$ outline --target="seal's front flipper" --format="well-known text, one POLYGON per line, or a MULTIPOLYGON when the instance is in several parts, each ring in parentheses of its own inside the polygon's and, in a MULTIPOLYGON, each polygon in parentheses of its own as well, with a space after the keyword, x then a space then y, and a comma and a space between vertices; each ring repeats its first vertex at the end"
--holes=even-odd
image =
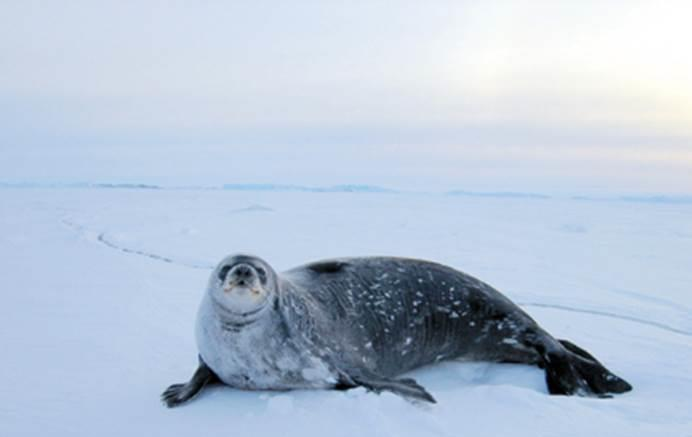
POLYGON ((612 373, 590 354, 572 343, 564 340, 559 340, 564 349, 556 351, 545 352, 543 355, 548 389, 551 394, 608 397, 612 394, 618 394, 630 391, 632 387, 628 382, 612 373))
MULTIPOLYGON (((383 391, 389 391, 406 398, 424 401, 432 403, 436 403, 435 398, 412 378, 408 378, 394 379, 369 375, 360 377, 351 377, 349 383, 352 383, 352 386, 361 386, 376 393, 380 393, 383 391)), ((336 387, 344 389, 346 384, 342 383, 336 387)))
POLYGON ((177 406, 189 400, 198 394, 207 384, 219 381, 217 376, 204 362, 200 356, 199 361, 199 366, 190 380, 184 384, 173 384, 164 391, 161 396, 162 401, 170 408, 177 406))

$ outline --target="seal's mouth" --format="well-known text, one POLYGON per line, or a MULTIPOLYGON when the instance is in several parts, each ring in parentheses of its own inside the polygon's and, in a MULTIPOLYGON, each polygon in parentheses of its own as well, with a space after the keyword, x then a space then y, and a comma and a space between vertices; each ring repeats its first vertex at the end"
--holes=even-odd
POLYGON ((223 288, 224 293, 235 293, 244 294, 249 293, 254 296, 258 296, 262 294, 262 290, 254 284, 250 285, 244 280, 239 280, 228 283, 228 285, 223 288))

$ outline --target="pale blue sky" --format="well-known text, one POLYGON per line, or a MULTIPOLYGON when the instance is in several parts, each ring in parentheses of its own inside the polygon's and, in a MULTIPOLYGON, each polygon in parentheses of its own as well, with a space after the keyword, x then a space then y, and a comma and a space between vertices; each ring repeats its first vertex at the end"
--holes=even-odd
POLYGON ((409 188, 418 186, 486 190, 692 192, 692 57, 690 53, 692 4, 686 1, 555 1, 527 0, 484 2, 445 1, 274 1, 2 2, 0 28, 0 181, 136 181, 162 183, 270 182, 312 184, 367 183, 409 188))

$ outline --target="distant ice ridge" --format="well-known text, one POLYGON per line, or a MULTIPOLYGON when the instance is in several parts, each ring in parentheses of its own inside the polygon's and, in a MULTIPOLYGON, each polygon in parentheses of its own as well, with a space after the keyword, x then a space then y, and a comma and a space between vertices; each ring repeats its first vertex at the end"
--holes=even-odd
POLYGON ((512 198, 529 199, 549 199, 553 197, 545 194, 534 193, 516 192, 479 192, 459 190, 447 191, 447 195, 460 196, 483 197, 512 198))
POLYGON ((460 189, 445 191, 431 191, 427 192, 398 190, 375 185, 361 184, 344 184, 325 186, 311 186, 292 184, 258 183, 237 183, 218 185, 160 185, 147 183, 107 182, 66 182, 62 183, 28 182, 0 182, 0 189, 115 189, 138 190, 217 190, 259 192, 294 192, 317 193, 347 193, 398 194, 413 193, 459 197, 536 200, 563 200, 605 202, 625 202, 634 203, 692 205, 692 194, 616 194, 596 195, 566 194, 558 195, 544 193, 513 191, 473 191, 460 189))
POLYGON ((248 212, 272 212, 275 210, 271 208, 263 205, 257 204, 252 204, 250 206, 233 210, 231 212, 239 213, 248 212))
POLYGON ((621 196, 620 200, 631 202, 661 203, 692 204, 692 195, 669 196, 663 195, 652 195, 650 196, 621 196))
POLYGON ((226 190, 247 191, 288 191, 311 192, 323 192, 327 193, 350 192, 377 193, 394 193, 397 191, 390 189, 372 185, 349 184, 320 187, 284 184, 225 184, 222 188, 226 190))
POLYGON ((98 183, 86 182, 52 183, 30 182, 0 182, 0 188, 71 188, 94 189, 163 189, 164 187, 152 184, 140 183, 98 183))
POLYGON ((346 184, 327 186, 309 186, 290 184, 259 183, 255 184, 226 184, 219 186, 189 185, 166 186, 143 183, 95 183, 91 182, 57 183, 25 182, 0 182, 0 188, 70 188, 93 189, 177 189, 200 190, 222 190, 245 191, 280 191, 303 192, 330 193, 396 193, 396 190, 373 185, 359 184, 346 184))
POLYGON ((161 189, 162 187, 156 185, 136 183, 99 183, 91 185, 91 187, 96 188, 104 188, 137 189, 161 189))
POLYGON ((569 197, 571 200, 592 201, 613 201, 637 203, 664 204, 692 204, 692 195, 666 195, 661 194, 657 195, 632 195, 610 196, 588 196, 578 195, 569 197))

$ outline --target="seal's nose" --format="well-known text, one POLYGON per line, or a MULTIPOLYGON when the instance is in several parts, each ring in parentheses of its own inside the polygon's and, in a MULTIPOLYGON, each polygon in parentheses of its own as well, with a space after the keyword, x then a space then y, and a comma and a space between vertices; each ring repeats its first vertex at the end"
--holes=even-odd
POLYGON ((247 265, 241 264, 234 269, 234 274, 240 279, 246 279, 251 277, 252 276, 252 272, 251 268, 247 265))

